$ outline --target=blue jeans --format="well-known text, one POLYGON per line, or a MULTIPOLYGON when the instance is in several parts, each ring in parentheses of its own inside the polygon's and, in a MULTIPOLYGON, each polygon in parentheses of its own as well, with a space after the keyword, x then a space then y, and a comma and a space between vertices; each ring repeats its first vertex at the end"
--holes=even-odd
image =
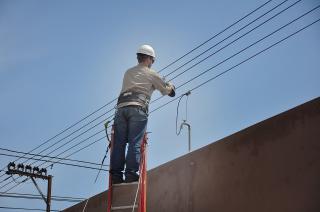
POLYGON ((148 119, 148 113, 139 106, 127 106, 118 109, 115 116, 114 123, 114 141, 113 148, 111 156, 111 168, 110 172, 114 178, 115 177, 123 178, 123 173, 124 167, 126 164, 125 173, 126 177, 131 176, 138 176, 137 172, 139 171, 140 159, 140 150, 143 137, 145 133, 148 119), (127 154, 125 157, 125 153, 127 142, 128 146, 127 154))

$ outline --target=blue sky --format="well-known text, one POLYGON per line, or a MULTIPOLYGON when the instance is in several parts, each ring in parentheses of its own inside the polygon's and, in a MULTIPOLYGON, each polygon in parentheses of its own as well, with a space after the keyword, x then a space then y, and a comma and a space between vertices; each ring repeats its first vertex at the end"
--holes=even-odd
MULTIPOLYGON (((155 48, 157 56, 153 69, 159 70, 239 19, 265 2, 260 0, 226 1, 115 1, 36 1, 0 0, 0 135, 1 147, 22 151, 28 151, 118 96, 125 70, 136 64, 135 51, 142 44, 150 44, 155 48)), ((192 92, 188 102, 188 121, 192 127, 192 150, 197 149, 319 96, 320 86, 319 56, 320 52, 320 22, 312 26, 238 67, 192 92)), ((177 100, 150 115, 148 127, 149 134, 148 161, 149 169, 157 166, 187 153, 187 133, 184 129, 179 137, 175 133, 175 120, 177 100)), ((177 86, 207 69, 215 65, 297 17, 317 6, 319 2, 315 0, 303 0, 265 24, 190 70, 172 82, 177 86)), ((53 175, 53 195, 64 196, 87 197, 107 189, 107 173, 101 174, 99 180, 94 184, 96 171, 56 165, 48 172, 53 175)), ((179 95, 220 73, 319 18, 319 8, 299 20, 177 90, 179 95)), ((165 75, 234 32, 283 1, 275 0, 223 33, 160 74, 165 75)), ((100 163, 106 148, 106 142, 103 140, 71 157, 72 158, 100 163)), ((198 60, 222 47, 296 1, 288 0, 276 9, 214 48, 198 60)), ((0 198, 0 206, 24 206, 32 208, 44 208, 44 203, 40 201, 0 198)), ((37 193, 33 185, 29 182, 9 191, 23 193, 37 193)), ((73 144, 104 128, 102 124, 71 143, 73 144)), ((63 209, 72 203, 53 202, 52 209, 63 209)), ((150 106, 151 110, 169 101, 170 97, 165 97, 150 106)), ((0 155, 1 168, 14 159, 0 155)), ((181 103, 179 123, 184 116, 185 100, 181 103)), ((87 120, 88 121, 112 108, 112 104, 87 120)), ((102 134, 87 141, 83 146, 102 136, 102 134)), ((175 73, 182 71, 196 62, 196 60, 175 73)), ((156 91, 153 100, 161 95, 156 91)), ((0 189, 2 192, 11 187, 13 183, 8 187, 0 189)), ((46 183, 40 181, 43 191, 46 183)), ((71 144, 60 149, 68 148, 71 144)))

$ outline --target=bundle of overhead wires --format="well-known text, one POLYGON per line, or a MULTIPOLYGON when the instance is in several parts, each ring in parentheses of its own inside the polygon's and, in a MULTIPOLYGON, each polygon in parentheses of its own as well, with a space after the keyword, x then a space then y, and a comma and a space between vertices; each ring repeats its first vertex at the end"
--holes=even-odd
MULTIPOLYGON (((12 162, 19 163, 28 163, 32 165, 42 166, 48 168, 54 164, 71 166, 88 169, 98 170, 101 164, 87 161, 70 159, 70 157, 84 150, 106 138, 103 124, 107 121, 112 121, 115 105, 116 98, 113 99, 81 119, 27 152, 18 151, 2 148, 0 148, 0 155, 10 157, 17 158, 12 162)), ((163 75, 167 78, 171 75, 170 81, 174 81, 192 71, 200 64, 206 61, 213 56, 239 42, 245 37, 256 32, 260 28, 264 27, 267 23, 276 20, 287 13, 291 9, 302 3, 301 0, 294 1, 284 0, 269 8, 271 0, 263 4, 248 13, 211 37, 190 50, 161 69, 160 68, 159 74, 167 70, 175 64, 182 63, 177 67, 163 75), (194 54, 191 59, 183 60, 188 56, 194 54), (205 47, 205 51, 196 52, 205 47)), ((285 30, 290 26, 294 26, 298 21, 310 15, 320 8, 320 4, 300 14, 297 14, 284 24, 263 35, 260 32, 256 37, 257 39, 249 43, 244 47, 227 56, 220 61, 203 70, 196 70, 200 72, 193 76, 186 77, 187 79, 176 86, 176 90, 182 94, 151 109, 150 114, 154 113, 169 104, 177 100, 188 91, 194 91, 198 89, 229 72, 237 70, 236 68, 282 43, 319 22, 320 19, 315 19, 301 26, 297 27, 293 32, 285 30), (218 71, 214 75, 209 77, 192 87, 187 87, 187 85, 212 71, 218 71), (257 50, 253 53, 245 56, 242 60, 231 63, 236 57, 247 52, 255 46, 257 50), (283 36, 277 36, 277 40, 264 44, 264 42, 281 31, 283 36), (230 66, 222 70, 217 70, 222 64, 230 66)), ((5 174, 6 167, 2 167, 0 178, 0 197, 6 195, 15 198, 23 198, 22 194, 7 193, 26 181, 21 181, 17 183, 5 174)), ((160 96, 151 102, 151 106, 165 98, 160 96)), ((39 198, 38 196, 26 195, 26 198, 39 198)), ((107 171, 108 165, 103 165, 102 171, 107 171)), ((65 198, 65 199, 78 201, 79 199, 65 198)), ((57 202, 60 198, 56 197, 57 202)))

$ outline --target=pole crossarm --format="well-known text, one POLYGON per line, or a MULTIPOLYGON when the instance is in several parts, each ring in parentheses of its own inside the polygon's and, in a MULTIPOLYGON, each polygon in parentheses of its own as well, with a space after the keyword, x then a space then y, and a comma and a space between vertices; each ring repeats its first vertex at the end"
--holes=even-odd
POLYGON ((9 170, 5 173, 9 175, 17 174, 21 176, 26 176, 30 177, 39 178, 46 180, 47 180, 51 177, 53 176, 49 175, 44 175, 32 173, 27 172, 19 170, 9 170))
POLYGON ((42 198, 45 201, 46 205, 46 212, 50 212, 51 204, 51 195, 52 179, 52 175, 46 175, 47 171, 42 169, 40 170, 38 167, 34 167, 33 172, 31 170, 31 166, 30 166, 26 168, 25 167, 22 163, 17 166, 17 170, 15 164, 11 162, 11 163, 8 164, 8 171, 6 171, 6 174, 11 175, 18 174, 16 175, 30 177, 36 188, 40 194, 42 198), (47 197, 42 193, 38 185, 35 180, 35 178, 38 178, 49 181, 48 182, 47 195, 47 197), (44 172, 46 174, 41 174, 44 172), (26 171, 26 170, 30 170, 31 171, 26 171))

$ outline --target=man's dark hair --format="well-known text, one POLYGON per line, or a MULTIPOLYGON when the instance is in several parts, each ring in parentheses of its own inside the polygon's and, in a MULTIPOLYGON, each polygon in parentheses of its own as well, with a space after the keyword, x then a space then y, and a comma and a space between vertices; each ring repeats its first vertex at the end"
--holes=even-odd
POLYGON ((142 53, 137 53, 137 59, 139 63, 143 62, 149 57, 151 57, 149 55, 141 54, 142 53))

